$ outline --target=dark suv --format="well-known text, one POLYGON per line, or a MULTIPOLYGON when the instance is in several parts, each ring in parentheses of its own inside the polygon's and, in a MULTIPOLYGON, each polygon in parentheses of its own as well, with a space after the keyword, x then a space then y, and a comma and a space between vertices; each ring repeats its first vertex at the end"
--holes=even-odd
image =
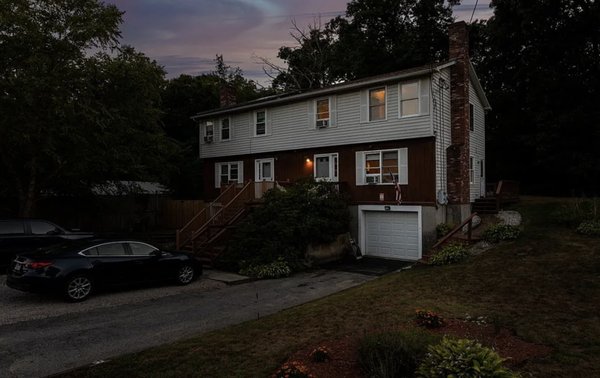
POLYGON ((48 221, 37 219, 0 219, 0 274, 4 274, 6 270, 16 254, 26 252, 31 252, 37 249, 61 243, 67 240, 90 238, 96 236, 92 233, 73 231, 68 230, 48 221))

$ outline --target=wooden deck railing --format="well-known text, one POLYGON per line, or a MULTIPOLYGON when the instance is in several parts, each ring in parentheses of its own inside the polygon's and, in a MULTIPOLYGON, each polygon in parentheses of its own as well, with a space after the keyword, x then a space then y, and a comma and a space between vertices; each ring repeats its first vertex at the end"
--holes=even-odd
POLYGON ((222 228, 227 225, 234 219, 238 219, 241 212, 245 210, 246 204, 261 199, 265 192, 279 186, 277 182, 256 182, 249 180, 242 188, 238 188, 233 184, 222 192, 220 196, 205 209, 198 214, 183 228, 177 232, 176 240, 178 249, 190 243, 192 244, 193 251, 198 240, 202 235, 203 240, 200 244, 207 242, 220 233, 220 231, 215 234, 211 234, 210 229, 214 227, 222 228))
POLYGON ((467 240, 471 242, 472 234, 472 223, 473 219, 477 214, 475 211, 458 226, 456 227, 441 239, 432 246, 431 251, 443 244, 458 232, 466 225, 468 225, 467 232, 467 240))
POLYGON ((219 209, 223 203, 227 203, 235 196, 236 188, 236 184, 232 183, 225 188, 215 200, 210 203, 207 207, 203 209, 190 220, 189 222, 176 232, 176 248, 179 249, 184 245, 190 242, 193 233, 209 220, 219 209))

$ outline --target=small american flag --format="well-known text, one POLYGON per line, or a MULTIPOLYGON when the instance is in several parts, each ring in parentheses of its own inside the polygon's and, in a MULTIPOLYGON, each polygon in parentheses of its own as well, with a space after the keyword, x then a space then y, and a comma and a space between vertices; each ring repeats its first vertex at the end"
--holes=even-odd
POLYGON ((401 188, 399 183, 396 179, 396 178, 391 171, 392 170, 389 170, 390 176, 391 174, 392 179, 395 189, 395 196, 397 204, 398 205, 402 204, 401 203, 401 188))

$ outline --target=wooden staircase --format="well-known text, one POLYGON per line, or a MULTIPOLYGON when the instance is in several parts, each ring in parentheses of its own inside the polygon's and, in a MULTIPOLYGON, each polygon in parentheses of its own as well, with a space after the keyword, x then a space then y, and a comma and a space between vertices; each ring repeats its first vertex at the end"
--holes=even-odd
POLYGON ((476 199, 472 206, 472 212, 477 212, 481 214, 497 214, 501 208, 505 205, 517 202, 519 201, 519 183, 516 181, 506 180, 502 180, 497 183, 490 184, 491 187, 489 192, 492 195, 476 199))
POLYGON ((250 180, 240 188, 236 182, 226 187, 217 198, 195 216, 182 228, 176 232, 176 246, 178 250, 187 251, 196 255, 202 262, 204 266, 211 266, 215 260, 224 250, 224 245, 219 245, 227 233, 235 228, 237 223, 247 214, 250 206, 255 206, 266 191, 278 185, 274 182, 255 182, 250 180))

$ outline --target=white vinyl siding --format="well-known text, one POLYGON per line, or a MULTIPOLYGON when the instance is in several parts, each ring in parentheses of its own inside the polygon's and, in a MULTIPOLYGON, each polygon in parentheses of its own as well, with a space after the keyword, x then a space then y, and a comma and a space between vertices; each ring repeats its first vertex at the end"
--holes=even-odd
POLYGON ((222 184, 227 184, 231 182, 243 183, 243 161, 236 161, 232 162, 223 162, 215 163, 215 188, 220 188, 222 184))
POLYGON ((399 149, 393 149, 366 151, 362 151, 356 152, 356 185, 371 185, 375 184, 384 185, 388 184, 393 185, 392 175, 401 185, 408 185, 408 148, 401 148, 399 149))
POLYGON ((485 195, 485 187, 486 183, 485 170, 485 166, 483 169, 483 177, 481 170, 481 161, 485 162, 485 114, 482 103, 472 85, 469 85, 469 100, 473 107, 473 131, 470 131, 469 143, 470 147, 470 154, 473 158, 473 180, 470 186, 470 201, 473 202, 478 198, 485 195))
MULTIPOLYGON (((227 143, 220 143, 200 146, 200 156, 205 158, 254 154, 299 149, 378 142, 383 141, 429 137, 433 135, 432 120, 429 114, 403 118, 399 118, 398 95, 398 81, 386 87, 387 119, 381 121, 361 123, 361 94, 366 91, 357 90, 330 96, 330 127, 322 129, 315 129, 315 103, 316 98, 287 104, 267 109, 267 135, 254 138, 254 111, 249 111, 231 114, 231 126, 236 135, 227 143)), ((422 84, 420 88, 429 91, 429 84, 422 84)), ((423 78, 423 83, 429 83, 429 78, 423 78)))

